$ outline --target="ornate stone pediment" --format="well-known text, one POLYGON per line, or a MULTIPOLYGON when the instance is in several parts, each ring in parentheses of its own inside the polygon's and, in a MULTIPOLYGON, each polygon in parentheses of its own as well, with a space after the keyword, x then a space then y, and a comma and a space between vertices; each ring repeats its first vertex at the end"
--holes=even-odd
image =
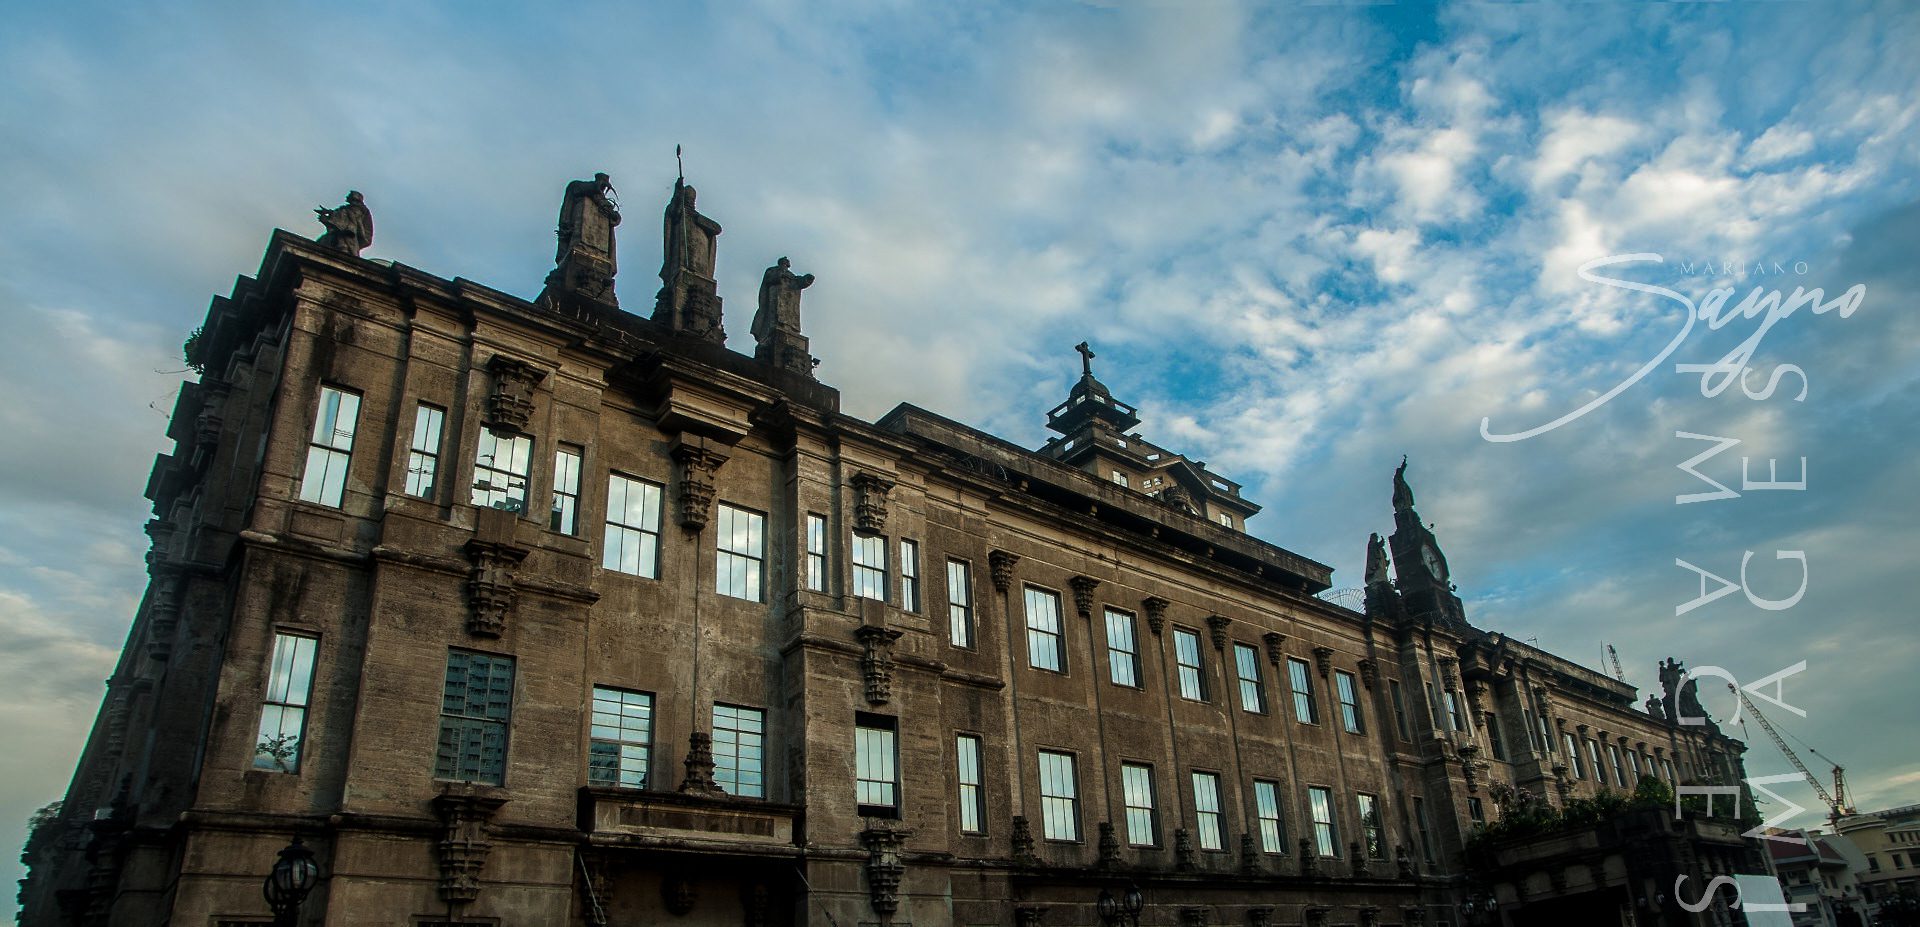
POLYGON ((675 463, 680 526, 691 531, 700 531, 710 522, 716 489, 716 471, 730 458, 715 445, 703 439, 683 435, 673 446, 670 453, 675 463))
POLYGON ((895 642, 903 635, 902 631, 878 625, 863 625, 855 630, 854 635, 863 647, 862 667, 865 686, 865 698, 870 704, 879 705, 890 701, 892 677, 894 663, 891 654, 895 642))
POLYGON ((467 585, 468 601, 468 632, 477 637, 500 638, 512 615, 517 599, 515 580, 518 566, 530 553, 529 549, 512 544, 475 538, 467 542, 464 549, 471 567, 467 585))
POLYGON ((528 362, 497 354, 488 361, 487 368, 491 378, 490 390, 484 408, 483 423, 489 427, 516 433, 526 429, 534 410, 533 395, 535 389, 546 375, 546 371, 528 362))
POLYGON ((905 867, 902 858, 902 848, 905 840, 913 832, 892 823, 875 821, 860 834, 869 854, 865 866, 869 889, 870 903, 882 927, 887 927, 899 906, 898 890, 905 867))
POLYGON ((443 792, 432 800, 432 806, 441 823, 441 835, 437 844, 439 868, 439 891, 442 899, 451 905, 467 904, 477 899, 480 891, 479 879, 491 850, 490 821, 507 799, 496 789, 468 784, 448 785, 443 792))

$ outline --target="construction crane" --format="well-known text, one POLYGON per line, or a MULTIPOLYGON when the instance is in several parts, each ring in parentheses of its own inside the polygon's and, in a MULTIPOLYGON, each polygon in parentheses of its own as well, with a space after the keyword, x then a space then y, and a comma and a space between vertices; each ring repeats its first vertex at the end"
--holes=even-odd
POLYGON ((1611 661, 1616 679, 1623 682, 1625 681, 1624 674, 1619 657, 1615 648, 1610 643, 1606 645, 1607 655, 1611 661))
POLYGON ((1837 822, 1838 819, 1855 813, 1853 809, 1844 804, 1844 771, 1842 767, 1809 746, 1809 750, 1832 765, 1836 792, 1842 797, 1837 798, 1826 790, 1774 727, 1744 693, 1735 685, 1729 683, 1728 688, 1735 694, 1741 706, 1751 713, 1779 750, 1810 784, 1824 804, 1830 809, 1829 820, 1837 822))

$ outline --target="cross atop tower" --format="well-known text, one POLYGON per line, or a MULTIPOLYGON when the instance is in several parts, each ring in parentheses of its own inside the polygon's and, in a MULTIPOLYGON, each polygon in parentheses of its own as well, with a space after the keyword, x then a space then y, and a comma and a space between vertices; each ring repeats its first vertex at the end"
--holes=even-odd
POLYGON ((1083 375, 1091 377, 1091 361, 1096 355, 1091 348, 1087 341, 1083 341, 1073 348, 1082 355, 1083 371, 1083 375))

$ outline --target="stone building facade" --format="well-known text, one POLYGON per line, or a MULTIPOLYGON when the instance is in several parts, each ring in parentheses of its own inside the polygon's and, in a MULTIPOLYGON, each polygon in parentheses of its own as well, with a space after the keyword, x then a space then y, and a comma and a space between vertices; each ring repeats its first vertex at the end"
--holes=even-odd
MULTIPOLYGON (((1461 851, 1499 783, 1565 800, 1656 778, 1738 780, 1741 746, 1718 732, 1642 711, 1630 686, 1469 622, 1435 536, 1420 520, 1403 467, 1393 476, 1393 533, 1373 540, 1363 600, 1329 598, 1331 568, 1247 534, 1239 485, 1132 432, 1138 417, 1085 367, 1069 398, 1048 417, 1061 436, 1035 452, 911 405, 870 423, 842 413, 798 328, 800 277, 769 267, 752 357, 728 350, 713 268, 720 228, 676 182, 656 303, 645 317, 613 301, 615 211, 597 182, 569 184, 554 275, 534 302, 277 231, 257 273, 214 302, 189 354, 203 375, 183 389, 149 485, 152 578, 60 815, 32 844, 21 920, 29 925, 219 925, 269 922, 260 881, 294 835, 315 851, 323 874, 297 917, 301 925, 1101 924, 1099 897, 1141 893, 1141 924, 1458 925, 1473 894, 1461 851)), ((1640 897, 1623 875, 1568 876, 1550 859, 1536 866, 1533 898, 1578 894, 1590 877, 1640 897)), ((1523 923, 1524 883, 1497 916, 1523 923)))

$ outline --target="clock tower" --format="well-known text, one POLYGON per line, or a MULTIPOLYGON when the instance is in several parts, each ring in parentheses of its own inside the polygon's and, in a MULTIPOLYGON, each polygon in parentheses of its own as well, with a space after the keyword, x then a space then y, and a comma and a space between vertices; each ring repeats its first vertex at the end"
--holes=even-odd
POLYGON ((1390 540, 1394 570, 1407 613, 1417 619, 1429 616, 1438 623, 1462 625, 1466 623, 1462 602, 1453 590, 1446 559, 1433 532, 1421 521, 1415 508, 1413 494, 1405 478, 1407 463, 1405 457, 1395 472, 1392 501, 1396 526, 1390 540))

